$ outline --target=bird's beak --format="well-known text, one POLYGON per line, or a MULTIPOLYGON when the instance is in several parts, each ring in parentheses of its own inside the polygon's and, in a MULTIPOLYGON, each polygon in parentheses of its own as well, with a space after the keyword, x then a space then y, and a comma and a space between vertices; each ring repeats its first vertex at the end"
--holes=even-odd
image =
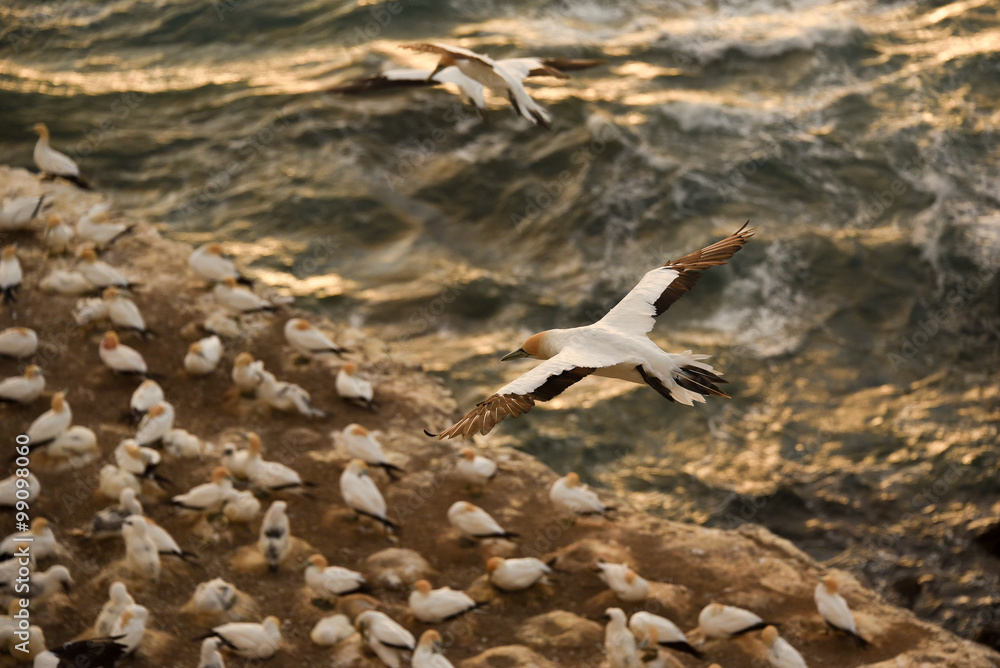
POLYGON ((428 82, 432 81, 435 75, 439 72, 447 67, 443 62, 439 62, 438 64, 432 72, 427 79, 428 82))
POLYGON ((514 351, 503 356, 501 359, 502 362, 525 357, 529 357, 531 355, 522 348, 517 349, 519 350, 514 351))

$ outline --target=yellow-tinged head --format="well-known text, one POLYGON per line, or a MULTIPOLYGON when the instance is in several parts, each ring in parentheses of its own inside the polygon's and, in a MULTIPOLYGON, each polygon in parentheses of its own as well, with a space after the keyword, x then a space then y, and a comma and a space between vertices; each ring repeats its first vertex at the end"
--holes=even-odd
POLYGON ((347 362, 341 367, 341 371, 347 375, 351 376, 355 374, 357 370, 356 364, 352 362, 347 362))
POLYGON ((46 220, 45 224, 47 228, 53 228, 57 227, 62 224, 62 220, 57 216, 51 214, 46 220))
POLYGON ((124 448, 127 454, 134 458, 138 458, 141 454, 140 446, 133 441, 126 443, 124 448))
POLYGON ((39 375, 41 371, 40 367, 36 365, 29 365, 25 370, 24 377, 27 379, 32 379, 39 375))
POLYGON ((225 286, 231 289, 235 289, 237 285, 237 280, 231 276, 227 276, 222 281, 225 286))
POLYGON ((486 563, 486 569, 487 573, 491 573, 495 571, 501 567, 504 562, 504 558, 499 556, 492 556, 486 563))
POLYGON ((779 635, 777 629, 773 626, 768 626, 761 632, 761 637, 763 641, 766 645, 770 647, 777 639, 779 635))
POLYGON ((254 361, 252 354, 244 351, 238 354, 235 358, 234 362, 235 366, 239 367, 243 367, 248 366, 254 361))
POLYGON ((65 398, 63 392, 57 392, 52 396, 51 403, 51 407, 52 411, 59 413, 65 411, 65 398))
POLYGON ((47 127, 44 123, 38 123, 34 124, 34 131, 43 139, 47 141, 49 138, 49 131, 47 127))
POLYGON ((49 522, 46 518, 42 517, 38 517, 33 520, 31 524, 31 533, 36 535, 39 534, 48 528, 49 522))
POLYGON ((348 429, 348 433, 354 436, 363 437, 369 434, 368 430, 362 426, 357 424, 352 424, 348 429))
POLYGON ((101 345, 102 348, 108 350, 113 350, 117 348, 120 342, 117 333, 113 331, 107 331, 104 335, 101 345))
POLYGON ((832 577, 826 577, 823 581, 824 588, 829 594, 833 595, 838 593, 838 582, 832 577))
POLYGON ((201 354, 203 350, 203 347, 200 341, 196 341, 189 345, 189 352, 195 354, 201 354))
POLYGON ((79 254, 80 259, 85 262, 92 263, 97 261, 97 255, 95 250, 93 247, 87 246, 82 249, 79 254))
POLYGON ((17 253, 16 246, 12 245, 6 245, 0 253, 0 257, 4 259, 11 259, 16 257, 17 253))
POLYGON ((150 417, 154 418, 159 417, 165 414, 166 410, 165 406, 161 403, 157 403, 152 406, 147 413, 150 417))
POLYGON ((417 581, 414 585, 414 589, 421 594, 426 595, 432 591, 432 586, 430 582, 426 579, 422 579, 417 581))
POLYGON ((312 329, 311 323, 304 319, 298 318, 300 319, 296 319, 294 326, 295 329, 301 331, 306 331, 312 329))
POLYGON ((432 628, 423 633, 420 637, 418 644, 424 647, 440 645, 442 641, 440 633, 432 628))
POLYGON ((103 291, 102 295, 105 300, 113 300, 118 296, 119 292, 118 288, 113 286, 109 286, 103 291))
POLYGON ((360 459, 352 459, 347 466, 347 470, 356 475, 360 475, 367 472, 368 466, 366 462, 360 459))
POLYGON ((636 572, 630 569, 626 571, 625 578, 626 583, 630 585, 634 583, 638 576, 636 572))
POLYGON ((567 487, 574 487, 579 486, 580 482, 579 475, 575 472, 569 472, 565 477, 565 482, 567 487))
POLYGON ((460 456, 470 462, 474 461, 476 454, 474 450, 470 447, 465 447, 459 452, 460 456))
POLYGON ((247 436, 250 451, 255 455, 259 455, 263 448, 262 440, 256 432, 250 432, 247 436))
POLYGON ((506 361, 526 357, 532 357, 538 359, 548 359, 549 355, 542 351, 547 332, 540 332, 530 336, 522 343, 520 348, 502 357, 500 361, 506 361))
POLYGON ((206 248, 206 252, 213 255, 220 256, 224 253, 221 245, 217 243, 210 243, 206 248))
POLYGON ((308 558, 308 562, 314 566, 322 569, 328 567, 328 561, 323 555, 319 554, 314 554, 308 558))

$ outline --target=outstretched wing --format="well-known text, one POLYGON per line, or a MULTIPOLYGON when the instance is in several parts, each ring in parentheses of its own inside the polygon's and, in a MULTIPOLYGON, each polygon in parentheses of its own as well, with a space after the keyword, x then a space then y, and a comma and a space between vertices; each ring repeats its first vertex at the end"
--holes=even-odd
POLYGON ((735 233, 709 246, 667 263, 663 266, 647 272, 636 286, 597 323, 622 331, 646 333, 653 329, 656 317, 664 312, 700 279, 702 271, 713 266, 724 264, 750 239, 756 228, 747 229, 748 221, 735 233))
POLYGON ((432 53, 441 56, 448 56, 454 59, 462 59, 476 61, 487 67, 493 67, 493 61, 488 57, 465 48, 437 43, 418 43, 414 44, 401 45, 405 48, 414 51, 424 53, 432 53))
POLYGON ((598 367, 581 366, 572 353, 565 351, 543 362, 507 385, 480 403, 454 425, 436 436, 440 440, 459 436, 468 438, 477 433, 485 435, 499 422, 509 416, 516 417, 530 410, 537 401, 548 401, 570 386, 594 372, 598 367))
POLYGON ((603 62, 595 59, 562 59, 526 57, 497 60, 496 64, 503 67, 522 80, 529 77, 538 77, 549 76, 561 79, 566 79, 570 78, 566 71, 580 70, 593 67, 603 62))
POLYGON ((330 88, 326 92, 345 94, 359 94, 403 87, 421 87, 438 85, 438 80, 428 80, 432 70, 422 69, 399 68, 386 70, 380 74, 358 79, 330 88))

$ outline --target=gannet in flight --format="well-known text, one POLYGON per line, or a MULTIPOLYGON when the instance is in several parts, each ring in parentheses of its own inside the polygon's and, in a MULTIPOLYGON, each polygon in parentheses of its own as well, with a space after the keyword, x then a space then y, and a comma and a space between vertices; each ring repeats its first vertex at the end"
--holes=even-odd
POLYGON ((575 383, 592 374, 648 384, 668 400, 688 405, 705 401, 705 395, 729 397, 715 385, 726 382, 713 367, 701 361, 708 356, 687 352, 678 354, 665 352, 648 338, 657 317, 695 285, 703 270, 726 263, 749 239, 755 231, 744 224, 738 231, 718 242, 647 272, 637 285, 599 321, 588 326, 543 331, 527 338, 519 349, 504 356, 501 361, 530 357, 545 361, 499 390, 480 403, 455 424, 439 434, 427 434, 440 440, 460 436, 468 438, 477 432, 484 435, 508 415, 516 417, 530 410, 537 401, 548 401, 575 383))
POLYGON ((60 177, 70 181, 83 189, 91 189, 90 184, 80 176, 79 168, 73 160, 64 154, 50 147, 49 142, 50 135, 47 126, 42 123, 37 123, 34 127, 35 132, 39 135, 39 139, 34 149, 33 158, 36 165, 43 173, 51 177, 60 177))

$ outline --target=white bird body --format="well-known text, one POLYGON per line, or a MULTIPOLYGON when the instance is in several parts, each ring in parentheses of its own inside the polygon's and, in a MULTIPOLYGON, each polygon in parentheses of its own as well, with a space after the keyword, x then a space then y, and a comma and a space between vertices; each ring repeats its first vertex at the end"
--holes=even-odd
POLYGON ((33 151, 33 159, 39 170, 48 175, 66 177, 79 177, 80 173, 77 164, 66 155, 52 148, 49 143, 50 136, 47 127, 39 122, 35 127, 35 131, 40 135, 33 151))
POLYGON ((267 659, 274 655, 281 645, 282 639, 279 620, 275 617, 271 616, 264 619, 262 623, 234 622, 217 626, 212 629, 213 634, 222 639, 223 643, 239 656, 254 659, 267 659))
POLYGON ((641 577, 626 564, 619 564, 600 562, 596 565, 599 570, 599 576, 615 594, 620 600, 633 602, 645 600, 649 593, 649 582, 641 577))
POLYGON ((0 254, 0 302, 5 303, 16 301, 16 293, 21 284, 23 277, 23 271, 17 255, 16 246, 5 246, 0 254))
POLYGON ((216 369, 221 359, 223 350, 220 338, 216 335, 212 335, 191 344, 183 362, 184 369, 191 375, 207 375, 216 369))
POLYGON ((40 210, 45 196, 26 195, 18 197, 3 199, 0 205, 0 231, 13 231, 25 229, 38 214, 40 210))
POLYGON ((416 583, 415 588, 409 595, 408 604, 411 611, 416 618, 425 623, 437 623, 457 616, 476 608, 478 604, 469 596, 463 592, 454 590, 448 587, 433 589, 428 581, 421 580, 416 583))
POLYGON ((285 337, 290 346, 302 355, 309 358, 331 354, 341 354, 345 351, 328 337, 306 320, 301 318, 292 318, 285 323, 284 330, 285 337))
POLYGON ((98 259, 93 248, 85 248, 81 252, 77 270, 96 288, 104 289, 108 287, 127 288, 132 287, 132 282, 110 264, 98 259))
POLYGON ((245 479, 248 477, 247 472, 247 467, 252 455, 251 451, 247 449, 237 449, 234 443, 226 443, 223 449, 223 453, 221 459, 222 464, 229 472, 233 476, 240 479, 245 479))
POLYGON ((222 578, 218 577, 211 580, 198 584, 192 597, 193 604, 196 611, 210 615, 219 615, 232 609, 239 601, 239 592, 236 587, 222 578))
POLYGON ((575 514, 603 514, 609 509, 600 500, 597 494, 579 481, 579 476, 572 472, 555 481, 551 487, 549 497, 552 503, 562 511, 575 514))
POLYGON ((478 539, 487 538, 499 538, 516 537, 517 535, 503 529, 499 523, 483 509, 470 503, 462 501, 456 501, 447 512, 447 517, 451 525, 467 536, 478 539))
POLYGON ((495 462, 483 456, 477 454, 470 448, 464 448, 460 453, 456 466, 456 471, 460 478, 473 485, 484 485, 496 475, 498 468, 495 462))
POLYGON ((117 500, 124 489, 131 489, 138 495, 141 491, 141 484, 139 480, 135 475, 112 464, 108 464, 101 468, 99 475, 99 487, 102 494, 112 500, 117 500))
POLYGON ((38 479, 34 474, 29 472, 27 477, 28 483, 27 491, 28 495, 26 499, 22 499, 17 496, 17 491, 22 488, 18 486, 19 477, 14 474, 0 481, 0 507, 14 507, 19 500, 23 500, 32 503, 37 499, 41 491, 41 485, 38 479))
POLYGON ((128 592, 124 583, 116 581, 109 588, 109 600, 103 605, 94 625, 94 630, 99 637, 106 637, 110 635, 121 615, 126 609, 135 604, 134 600, 128 592))
POLYGON ((780 636, 774 626, 768 626, 763 630, 761 637, 767 649, 767 658, 773 668, 808 668, 804 659, 794 647, 780 636))
POLYGON ((285 501, 278 500, 273 502, 266 512, 261 525, 257 546, 259 551, 264 557, 271 572, 277 572, 280 565, 291 551, 290 523, 286 511, 287 505, 285 501))
POLYGON ((310 633, 310 639, 316 644, 322 646, 333 646, 352 635, 355 631, 348 617, 342 614, 334 614, 320 619, 314 626, 310 633))
POLYGON ((244 466, 246 477, 255 485, 266 490, 277 490, 298 488, 306 486, 300 475, 292 468, 278 462, 266 461, 261 458, 261 451, 262 445, 259 438, 256 434, 252 434, 249 439, 250 447, 249 455, 244 466))
POLYGON ((171 428, 162 438, 163 447, 165 451, 173 457, 178 458, 200 458, 204 455, 205 444, 200 438, 183 429, 175 428, 171 428))
POLYGON ((866 649, 870 643, 858 634, 855 620, 846 601, 838 592, 838 582, 832 578, 826 578, 816 586, 814 598, 819 614, 829 626, 850 636, 859 648, 866 649))
POLYGON ((67 591, 74 582, 69 571, 65 566, 56 564, 43 572, 35 572, 30 575, 30 580, 28 596, 35 601, 39 602, 47 599, 59 591, 67 591))
POLYGON ((198 668, 225 668, 225 663, 222 656, 219 651, 222 642, 219 638, 213 637, 203 639, 201 647, 198 668))
POLYGON ((610 617, 605 630, 605 651, 610 668, 641 668, 642 664, 640 660, 635 637, 626 624, 626 618, 622 608, 608 608, 605 613, 610 617))
POLYGON ((145 360, 139 352, 132 348, 121 343, 116 333, 112 331, 107 331, 99 347, 99 357, 106 366, 117 373, 130 374, 128 373, 145 374, 148 370, 145 360))
POLYGON ((31 356, 37 351, 38 343, 37 333, 33 330, 25 327, 12 327, 0 331, 0 356, 5 356, 17 358, 22 358, 31 356))
POLYGON ((143 578, 155 581, 159 578, 161 567, 159 552, 148 531, 148 525, 145 518, 141 516, 133 515, 124 520, 122 526, 122 535, 125 543, 126 555, 125 559, 128 569, 136 575, 143 578))
POLYGON ((130 399, 130 409, 134 415, 144 415, 154 405, 165 400, 164 392, 161 387, 155 380, 147 379, 142 382, 133 393, 130 399))
POLYGON ((160 401, 149 408, 137 427, 135 440, 138 445, 145 446, 154 444, 162 440, 173 428, 175 416, 175 410, 172 404, 166 401, 160 401))
POLYGON ((42 290, 59 294, 68 295, 77 295, 85 293, 91 290, 92 286, 82 274, 76 271, 68 271, 60 269, 54 269, 51 273, 46 276, 40 281, 39 286, 42 290))
POLYGON ((172 498, 172 503, 188 509, 207 512, 213 512, 219 510, 225 501, 232 497, 236 492, 233 487, 233 483, 229 475, 229 471, 223 467, 219 467, 212 471, 212 482, 198 485, 183 494, 177 495, 172 498))
MULTIPOLYGON (((122 522, 131 515, 143 515, 143 509, 141 503, 137 500, 135 488, 125 487, 120 492, 118 497, 119 505, 109 507, 97 512, 90 522, 89 537, 102 537, 107 535, 120 533, 122 522)), ((118 468, 110 465, 114 469, 118 468)))
POLYGON ((88 428, 80 425, 73 425, 53 440, 47 447, 47 454, 52 459, 66 459, 71 467, 77 468, 91 461, 100 451, 95 432, 88 428))
POLYGON ((726 639, 744 634, 748 632, 765 628, 767 625, 762 618, 752 612, 738 607, 713 603, 708 605, 700 612, 698 620, 699 626, 708 638, 726 639))
POLYGON ((77 300, 74 306, 73 315, 74 321, 81 327, 86 327, 91 324, 109 319, 107 303, 103 299, 94 297, 84 297, 77 300))
POLYGON ((156 450, 140 446, 132 439, 123 439, 114 450, 113 455, 115 462, 119 469, 126 471, 140 477, 146 477, 149 471, 159 465, 163 457, 156 450))
POLYGON ((275 376, 269 372, 261 371, 262 379, 256 391, 258 397, 272 407, 282 411, 296 411, 308 417, 324 417, 325 413, 312 406, 310 394, 306 390, 295 384, 277 380, 275 376))
POLYGON ((107 218, 105 211, 94 213, 94 209, 103 205, 96 205, 92 210, 80 218, 76 224, 76 236, 99 247, 103 247, 129 231, 133 227, 123 223, 102 222, 107 218), (102 219, 101 223, 96 219, 102 219))
POLYGON ((23 376, 15 376, 3 379, 0 383, 0 401, 11 401, 24 404, 33 402, 41 395, 45 388, 45 379, 40 368, 35 365, 30 365, 26 368, 23 376))
POLYGON ((384 613, 372 610, 368 610, 359 614, 355 621, 355 626, 361 633, 368 645, 379 658, 384 663, 390 668, 401 668, 403 660, 403 652, 415 650, 416 642, 412 634, 384 613))
POLYGON ((140 605, 134 604, 127 607, 122 613, 112 630, 111 635, 116 642, 124 646, 126 655, 135 652, 144 637, 148 615, 148 609, 140 605))
POLYGON ((43 413, 33 421, 26 432, 29 442, 29 447, 34 448, 51 442, 67 430, 71 424, 72 418, 72 413, 69 403, 65 401, 63 393, 59 392, 53 395, 51 402, 51 408, 43 413))
POLYGON ((248 523, 252 521, 260 514, 261 508, 261 503, 250 490, 242 490, 237 492, 226 500, 223 505, 222 510, 223 515, 231 522, 238 523, 248 523))
MULTIPOLYGON (((57 254, 61 254, 66 252, 75 234, 73 227, 66 223, 56 216, 51 216, 46 220, 43 238, 46 247, 50 253, 57 254)), ((87 280, 87 289, 94 287, 87 280)))
POLYGON ((29 531, 16 532, 9 535, 0 542, 0 555, 14 555, 22 539, 31 538, 30 551, 33 559, 37 562, 66 552, 58 543, 53 532, 45 518, 36 517, 32 523, 29 531))
POLYGON ((256 295, 248 288, 238 285, 234 279, 229 277, 214 286, 213 294, 217 302, 228 310, 237 313, 249 313, 259 311, 270 311, 275 310, 275 306, 265 299, 256 295))
POLYGON ((627 624, 638 640, 647 644, 658 644, 683 651, 698 657, 702 656, 694 647, 689 644, 686 637, 679 627, 667 618, 644 611, 634 612, 627 624))
POLYGON ((147 331, 146 323, 137 305, 131 299, 120 293, 116 287, 110 287, 105 290, 103 295, 108 317, 115 327, 132 330, 142 333, 147 331))
POLYGON ((345 400, 356 402, 370 409, 374 393, 372 384, 356 374, 356 364, 349 362, 341 367, 336 376, 335 387, 338 395, 345 400))
POLYGON ((393 477, 395 471, 403 472, 401 468, 389 462, 379 442, 370 431, 358 424, 352 423, 339 433, 339 439, 347 453, 352 457, 364 461, 370 466, 383 467, 393 477))
POLYGON ((443 655, 441 637, 437 631, 431 629, 424 632, 421 636, 411 660, 411 664, 413 668, 454 668, 454 665, 443 655))
POLYGON ((319 598, 329 599, 356 591, 366 583, 364 576, 360 573, 344 567, 328 565, 326 559, 320 554, 310 556, 304 575, 306 584, 319 598))
POLYGON ((205 318, 202 325, 206 331, 228 338, 237 338, 243 336, 244 332, 239 322, 233 314, 225 310, 216 310, 205 318))
POLYGON ((264 379, 264 365, 262 361, 258 360, 254 360, 250 353, 242 352, 236 356, 233 367, 231 376, 234 383, 242 394, 253 394, 264 379))
POLYGON ((537 558, 531 557, 507 559, 497 556, 490 558, 487 563, 487 570, 490 582, 498 588, 504 591, 520 591, 531 587, 537 583, 548 583, 546 575, 553 571, 549 566, 537 558))
POLYGON ((240 276, 233 262, 224 256, 220 245, 216 243, 208 243, 199 247, 192 252, 188 260, 188 266, 200 277, 211 282, 220 282, 227 278, 238 279, 240 276))
POLYGON ((171 555, 181 557, 188 556, 188 553, 184 552, 174 538, 162 527, 148 517, 143 517, 147 524, 147 534, 158 552, 162 555, 171 555))
POLYGON ((378 520, 390 529, 396 526, 387 519, 387 506, 383 496, 369 476, 367 464, 359 459, 355 459, 350 462, 341 475, 339 483, 341 494, 347 506, 356 512, 378 520))

